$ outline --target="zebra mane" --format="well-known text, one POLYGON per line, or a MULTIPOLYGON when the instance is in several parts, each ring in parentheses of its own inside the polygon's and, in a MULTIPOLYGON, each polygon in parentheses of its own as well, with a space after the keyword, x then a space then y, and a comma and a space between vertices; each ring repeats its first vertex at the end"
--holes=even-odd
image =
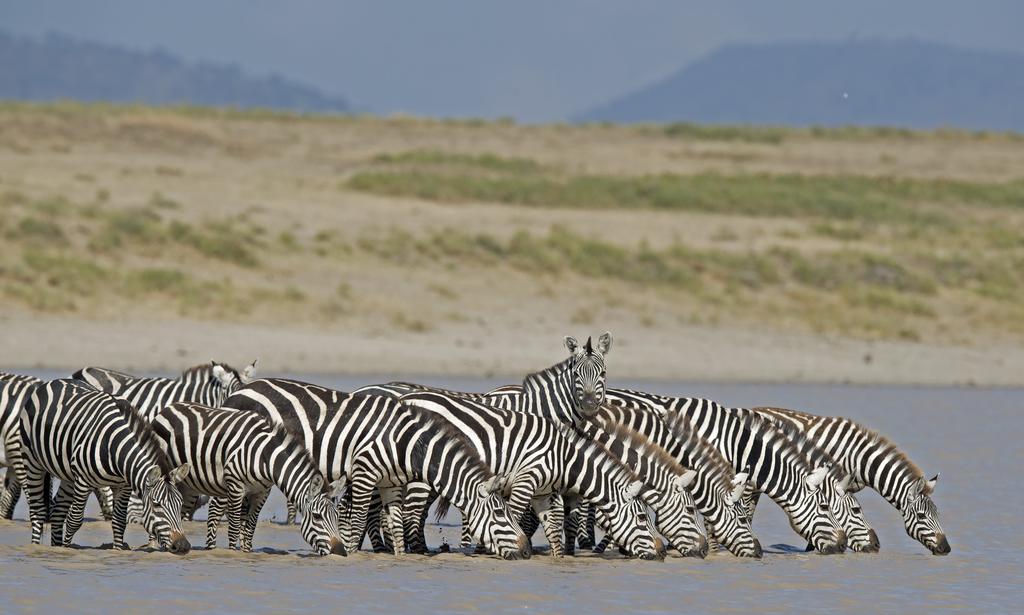
POLYGON ((846 474, 829 453, 809 439, 804 431, 788 421, 776 421, 759 414, 752 410, 746 410, 747 413, 757 416, 757 418, 770 424, 789 439, 799 451, 805 452, 812 469, 825 465, 830 466, 829 474, 839 479, 846 474))
POLYGON ((862 432, 870 439, 872 444, 882 450, 882 457, 891 459, 899 469, 909 473, 916 479, 920 479, 924 478, 924 473, 896 444, 883 435, 876 431, 868 428, 850 419, 844 418, 843 420, 847 421, 857 429, 862 432))
POLYGON ((563 435, 572 442, 579 444, 585 453, 592 455, 598 460, 598 465, 603 475, 609 478, 612 482, 627 485, 635 481, 639 480, 635 472, 624 464, 602 444, 588 437, 578 429, 565 424, 563 431, 563 435))
MULTIPOLYGON (((466 459, 486 476, 491 476, 492 473, 487 465, 481 459, 476 449, 465 436, 462 432, 444 418, 430 411, 411 404, 402 404, 402 406, 414 416, 418 427, 427 427, 433 433, 442 433, 445 440, 453 440, 459 443, 458 448, 466 459)), ((426 453, 426 439, 420 438, 415 443, 413 449, 413 463, 419 465, 423 463, 426 453)), ((436 470, 436 460, 431 468, 436 470)))
MULTIPOLYGON (((272 434, 269 440, 269 444, 275 448, 282 448, 290 452, 298 449, 299 453, 319 475, 319 470, 315 461, 312 455, 305 445, 302 437, 296 434, 286 426, 265 419, 265 423, 270 427, 272 434)), ((323 481, 321 493, 329 493, 331 488, 327 481, 323 481)))
POLYGON ((681 475, 687 470, 676 458, 669 454, 666 450, 626 424, 616 422, 602 427, 592 416, 585 419, 592 427, 609 433, 628 444, 630 450, 635 451, 638 456, 655 459, 660 464, 664 466, 673 474, 677 476, 681 475))
POLYGON ((182 371, 180 378, 183 379, 191 375, 200 375, 205 377, 209 380, 213 380, 213 373, 212 369, 215 365, 234 375, 239 382, 242 381, 240 372, 228 364, 214 361, 193 366, 182 371))
POLYGON ((663 419, 675 437, 681 440, 693 456, 704 460, 713 479, 720 484, 725 491, 729 492, 736 473, 735 469, 714 446, 697 432, 686 416, 676 412, 668 412, 663 419))
POLYGON ((571 364, 574 358, 572 355, 562 361, 545 369, 527 374, 522 381, 522 385, 525 390, 530 388, 530 384, 536 382, 542 383, 547 378, 553 379, 566 371, 571 364))
MULTIPOLYGON (((127 420, 131 429, 136 435, 136 441, 146 448, 153 456, 162 473, 166 476, 173 468, 170 460, 160 445, 157 437, 150 424, 136 411, 135 407, 128 402, 121 399, 110 397, 120 412, 127 420)), ((89 390, 96 391, 89 386, 89 390)))
POLYGON ((777 429, 775 422, 745 408, 731 408, 730 411, 737 412, 741 415, 741 423, 743 428, 752 432, 757 432, 769 437, 773 431, 779 431, 783 437, 775 439, 776 446, 781 447, 783 455, 793 463, 798 466, 798 470, 808 474, 815 468, 794 441, 777 429))

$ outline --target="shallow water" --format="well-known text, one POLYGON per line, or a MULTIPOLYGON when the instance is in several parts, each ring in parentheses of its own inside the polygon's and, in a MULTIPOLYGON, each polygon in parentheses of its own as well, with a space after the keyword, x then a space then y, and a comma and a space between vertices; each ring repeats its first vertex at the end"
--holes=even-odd
MULTIPOLYGON (((881 541, 882 553, 827 556, 802 553, 802 543, 779 508, 763 499, 754 529, 767 551, 762 561, 742 560, 720 552, 703 561, 673 558, 661 563, 589 556, 554 561, 541 555, 520 563, 459 554, 399 557, 361 553, 348 557, 311 557, 297 530, 268 521, 283 516, 283 501, 277 493, 269 502, 255 540, 259 553, 196 550, 184 557, 148 551, 116 552, 94 548, 111 540, 108 523, 88 522, 75 540, 83 549, 30 547, 26 521, 0 522, 0 603, 5 611, 48 611, 72 605, 82 612, 159 610, 279 612, 322 607, 351 611, 367 608, 388 612, 400 610, 605 612, 628 610, 729 612, 752 609, 769 612, 831 608, 841 612, 944 608, 1005 611, 1017 610, 1024 567, 1020 553, 1024 542, 1016 520, 1024 504, 1017 474, 1024 465, 1024 448, 1018 443, 1024 429, 1024 390, 990 390, 792 385, 731 385, 644 383, 641 388, 663 393, 708 396, 730 405, 775 405, 848 416, 876 428, 901 445, 928 475, 943 472, 935 496, 953 552, 947 557, 935 557, 905 534, 899 514, 870 490, 858 496, 881 541)), ((436 385, 480 391, 498 383, 487 380, 418 379, 436 385)), ((457 543, 457 528, 448 524, 428 528, 428 540, 435 549, 443 537, 457 543)), ((309 379, 347 390, 373 380, 316 377, 309 379)), ((204 524, 185 524, 193 544, 203 544, 204 524)), ((132 546, 145 543, 142 531, 133 527, 127 537, 132 546)), ((26 517, 23 504, 15 516, 26 517)))

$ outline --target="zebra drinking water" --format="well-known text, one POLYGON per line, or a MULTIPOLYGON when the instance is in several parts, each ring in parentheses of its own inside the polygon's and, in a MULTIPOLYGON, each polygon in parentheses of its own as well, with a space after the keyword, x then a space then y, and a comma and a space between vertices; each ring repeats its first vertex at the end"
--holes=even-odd
POLYGON ((841 490, 826 466, 812 467, 800 450, 768 421, 751 412, 722 406, 710 400, 694 398, 671 398, 635 391, 611 389, 607 394, 609 401, 614 404, 650 409, 670 426, 681 421, 689 421, 698 433, 713 443, 737 471, 750 471, 749 478, 756 489, 769 495, 788 515, 792 528, 821 553, 838 553, 846 549, 846 535, 835 515, 835 502, 841 490))
MULTIPOLYGON (((223 498, 228 506, 229 546, 251 552, 256 522, 272 485, 277 486, 290 500, 298 503, 303 509, 301 532, 303 537, 318 554, 346 554, 342 538, 338 532, 337 510, 332 500, 341 485, 327 489, 323 478, 302 442, 280 425, 274 425, 256 413, 227 409, 217 409, 197 404, 175 403, 160 410, 153 420, 153 430, 172 463, 187 463, 192 469, 189 476, 178 485, 184 497, 202 494, 223 498)), ((219 515, 210 513, 207 522, 207 549, 215 548, 219 515)))
POLYGON ((787 424, 800 431, 831 455, 853 477, 848 490, 855 492, 868 485, 901 513, 907 534, 937 555, 949 555, 951 548, 938 519, 938 509, 931 498, 940 475, 927 479, 920 469, 893 443, 883 436, 847 418, 819 416, 793 410, 779 408, 759 407, 754 411, 779 423, 787 424))
POLYGON ((140 494, 143 504, 143 525, 171 553, 187 553, 191 546, 179 527, 182 496, 176 485, 189 474, 188 464, 173 467, 159 445, 152 431, 129 404, 74 380, 54 380, 35 388, 21 413, 19 438, 13 439, 12 457, 30 506, 32 544, 39 544, 45 521, 51 522, 51 544, 68 546, 83 520, 67 514, 73 502, 83 504, 93 488, 110 487, 114 490, 113 540, 115 548, 128 549, 123 539, 129 497, 133 491, 140 494), (62 481, 52 511, 48 483, 52 476, 62 481))
MULTIPOLYGON (((493 546, 496 553, 505 560, 529 557, 526 538, 511 517, 507 505, 498 492, 500 485, 463 436, 439 416, 385 397, 353 395, 302 382, 276 378, 256 380, 242 387, 224 402, 224 407, 254 412, 298 434, 328 480, 349 479, 351 501, 346 543, 349 552, 358 550, 365 530, 368 507, 374 489, 379 487, 390 521, 400 521, 400 492, 408 482, 422 481, 449 500, 465 514, 472 537, 493 546)), ((400 524, 392 529, 396 553, 402 552, 400 524)))
POLYGON ((678 462, 697 473, 688 487, 711 535, 736 556, 761 558, 762 546, 752 533, 748 514, 740 501, 747 479, 747 473, 737 473, 716 448, 703 438, 686 422, 680 422, 670 427, 647 408, 634 408, 605 404, 593 417, 593 421, 607 429, 612 429, 617 425, 625 425, 660 447, 678 462))
MULTIPOLYGON (((531 506, 539 517, 546 512, 544 508, 552 493, 561 493, 568 503, 582 498, 595 504, 609 524, 609 533, 628 550, 642 559, 660 559, 662 555, 661 541, 653 538, 642 505, 635 506, 633 500, 644 485, 600 444, 589 440, 569 426, 537 416, 498 408, 463 397, 454 397, 435 392, 419 392, 401 396, 400 402, 425 409, 442 417, 464 435, 490 469, 506 483, 510 509, 517 521, 531 506)), ((422 523, 429 501, 422 493, 427 488, 414 484, 409 486, 406 495, 410 503, 403 511, 405 520, 416 525, 405 528, 415 539, 413 546, 418 550, 425 549, 422 539, 422 523)), ((544 529, 555 556, 562 554, 561 524, 556 528, 548 524, 544 529)))

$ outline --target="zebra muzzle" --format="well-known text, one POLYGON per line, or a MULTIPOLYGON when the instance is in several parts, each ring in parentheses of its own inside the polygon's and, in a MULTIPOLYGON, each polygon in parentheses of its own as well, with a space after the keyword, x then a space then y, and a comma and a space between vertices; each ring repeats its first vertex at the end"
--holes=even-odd
POLYGON ((175 531, 171 532, 168 548, 168 551, 174 554, 183 555, 188 553, 191 549, 190 543, 184 534, 180 532, 175 531))
POLYGON ((330 546, 329 550, 330 554, 345 556, 347 556, 347 551, 342 541, 336 538, 332 537, 330 541, 330 546))

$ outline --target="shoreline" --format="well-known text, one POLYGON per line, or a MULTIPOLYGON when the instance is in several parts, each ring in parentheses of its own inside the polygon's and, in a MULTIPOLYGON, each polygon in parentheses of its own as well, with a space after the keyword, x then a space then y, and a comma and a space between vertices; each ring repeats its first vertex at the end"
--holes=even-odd
MULTIPOLYGON (((293 374, 361 376, 404 375, 410 377, 520 380, 525 374, 550 366, 566 357, 561 337, 569 333, 579 338, 602 333, 596 326, 573 326, 569 331, 539 323, 532 331, 512 330, 505 333, 463 327, 417 333, 397 332, 331 331, 179 320, 110 322, 57 317, 51 318, 9 318, 2 322, 6 342, 0 349, 0 365, 11 371, 37 370, 68 373, 90 364, 133 372, 175 374, 190 366, 216 359, 240 368, 258 357, 260 374, 293 374)), ((1018 388, 1023 385, 1019 368, 1024 362, 1024 348, 1013 346, 980 348, 934 345, 921 342, 870 341, 810 335, 681 325, 667 330, 606 324, 616 338, 607 360, 609 380, 670 382, 772 384, 781 383, 1018 388)))

